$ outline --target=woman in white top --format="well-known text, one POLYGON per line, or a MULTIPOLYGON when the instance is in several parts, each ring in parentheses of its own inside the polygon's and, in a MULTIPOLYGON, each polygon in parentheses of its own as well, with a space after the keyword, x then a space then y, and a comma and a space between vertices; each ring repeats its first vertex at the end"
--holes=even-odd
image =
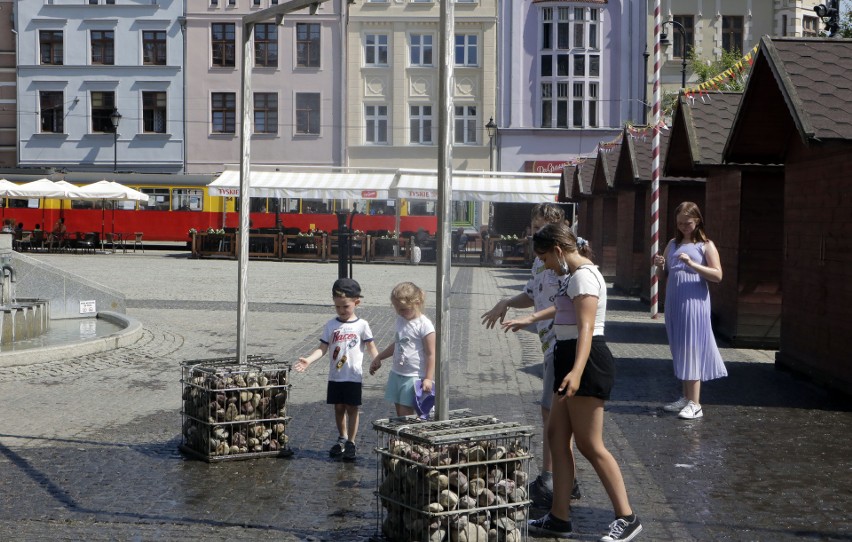
POLYGON ((573 451, 569 444, 573 435, 578 449, 594 467, 612 503, 616 518, 610 525, 608 534, 600 538, 601 542, 626 541, 634 539, 643 528, 630 506, 620 468, 603 442, 604 401, 609 399, 615 372, 613 357, 604 339, 606 300, 606 284, 600 272, 590 259, 591 250, 586 241, 578 238, 563 224, 549 224, 533 236, 533 250, 546 266, 560 276, 561 285, 555 300, 555 316, 552 308, 538 311, 527 317, 505 322, 503 326, 514 331, 542 319, 553 317, 557 343, 554 352, 553 402, 547 428, 554 469, 554 497, 550 512, 541 518, 529 521, 529 532, 548 536, 567 537, 572 533, 569 504, 573 478, 573 451))

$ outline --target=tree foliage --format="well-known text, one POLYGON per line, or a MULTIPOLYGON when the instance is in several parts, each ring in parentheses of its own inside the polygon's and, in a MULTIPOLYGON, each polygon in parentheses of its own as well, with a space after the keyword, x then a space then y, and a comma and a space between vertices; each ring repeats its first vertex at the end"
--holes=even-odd
MULTIPOLYGON (((689 61, 692 70, 698 78, 700 84, 705 82, 733 67, 742 61, 743 56, 740 51, 730 51, 724 50, 720 59, 711 61, 699 58, 695 55, 694 51, 690 51, 689 61)), ((742 91, 745 85, 746 75, 745 75, 728 80, 719 85, 719 90, 728 91, 742 91)))

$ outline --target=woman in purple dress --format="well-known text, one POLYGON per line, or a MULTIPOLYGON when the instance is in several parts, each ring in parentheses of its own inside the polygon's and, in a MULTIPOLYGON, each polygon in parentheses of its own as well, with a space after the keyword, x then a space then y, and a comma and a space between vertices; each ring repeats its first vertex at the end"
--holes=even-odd
POLYGON ((680 399, 663 407, 665 411, 678 412, 681 419, 696 419, 704 416, 700 401, 700 382, 728 376, 711 328, 708 281, 719 283, 723 275, 718 250, 705 234, 703 220, 699 207, 693 202, 683 202, 676 209, 677 230, 675 238, 669 242, 663 254, 655 254, 654 261, 658 277, 667 276, 665 308, 665 323, 674 365, 675 376, 683 382, 683 392, 680 399))

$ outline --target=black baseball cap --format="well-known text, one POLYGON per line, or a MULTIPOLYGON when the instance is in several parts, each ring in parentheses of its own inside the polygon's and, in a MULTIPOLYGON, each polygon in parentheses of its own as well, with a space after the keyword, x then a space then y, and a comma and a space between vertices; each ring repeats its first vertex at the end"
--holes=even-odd
POLYGON ((358 282, 350 278, 342 278, 335 281, 332 288, 332 293, 333 297, 341 294, 348 298, 361 298, 361 288, 358 282))

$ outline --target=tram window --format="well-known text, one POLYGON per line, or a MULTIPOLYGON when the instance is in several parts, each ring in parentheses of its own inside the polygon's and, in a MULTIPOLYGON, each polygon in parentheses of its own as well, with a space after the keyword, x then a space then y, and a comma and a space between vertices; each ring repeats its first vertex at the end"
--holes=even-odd
POLYGON ((284 213, 293 213, 298 214, 300 211, 299 205, 300 201, 299 199, 287 199, 286 204, 283 208, 284 213))
POLYGON ((326 214, 331 212, 328 204, 326 200, 310 199, 302 199, 302 213, 321 213, 326 214))
POLYGON ((6 200, 8 208, 40 208, 40 202, 39 198, 25 199, 10 198, 6 200))
POLYGON ((189 211, 202 211, 203 193, 201 189, 172 189, 172 210, 189 211))
POLYGON ((71 200, 70 203, 71 209, 111 209, 110 200, 71 200))
POLYGON ((250 212, 257 213, 267 213, 267 198, 255 197, 250 197, 250 212))
POLYGON ((435 202, 426 200, 408 200, 408 214, 415 216, 430 216, 435 215, 435 202))
POLYGON ((393 215, 396 213, 395 200, 369 200, 369 215, 393 215))
POLYGON ((169 189, 165 188, 141 188, 141 191, 149 196, 148 202, 140 205, 140 210, 150 210, 167 211, 170 209, 169 200, 169 189))

